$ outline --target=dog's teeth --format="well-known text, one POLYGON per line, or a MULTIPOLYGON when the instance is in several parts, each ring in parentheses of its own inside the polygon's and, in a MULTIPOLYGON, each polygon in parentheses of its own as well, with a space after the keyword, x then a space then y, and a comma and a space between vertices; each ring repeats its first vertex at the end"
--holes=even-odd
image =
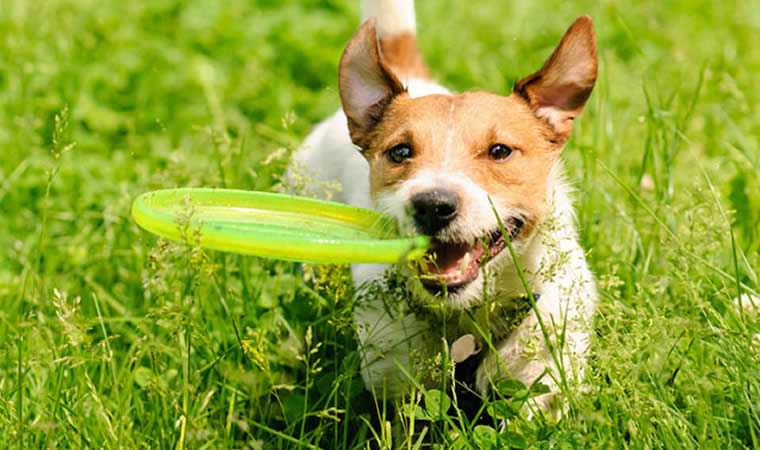
POLYGON ((460 262, 459 269, 460 273, 465 273, 468 266, 469 266, 471 259, 471 253, 467 252, 460 262))

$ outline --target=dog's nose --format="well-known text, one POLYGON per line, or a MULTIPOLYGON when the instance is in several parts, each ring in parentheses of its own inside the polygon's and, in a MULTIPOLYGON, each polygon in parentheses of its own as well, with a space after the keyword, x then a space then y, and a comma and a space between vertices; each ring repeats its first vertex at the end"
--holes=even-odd
POLYGON ((431 190, 429 191, 421 192, 414 195, 411 200, 414 220, 418 231, 424 234, 433 235, 446 226, 457 216, 459 207, 459 198, 457 194, 453 192, 445 190, 431 190))

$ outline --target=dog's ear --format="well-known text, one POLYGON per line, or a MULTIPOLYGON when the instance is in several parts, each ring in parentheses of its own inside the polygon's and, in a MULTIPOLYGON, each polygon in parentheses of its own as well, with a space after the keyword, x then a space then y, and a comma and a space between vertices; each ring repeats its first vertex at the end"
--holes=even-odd
POLYGON ((385 109, 394 96, 404 92, 404 88, 398 79, 383 60, 376 33, 375 19, 371 18, 362 25, 349 42, 344 51, 339 64, 339 90, 343 108, 348 120, 348 126, 351 138, 354 143, 364 149, 367 143, 367 137, 374 127, 380 120, 385 109))
POLYGON ((588 16, 581 16, 571 25, 550 57, 539 71, 515 84, 514 91, 528 101, 538 117, 547 121, 555 132, 558 141, 563 142, 570 136, 574 118, 579 115, 592 91, 597 75, 597 51, 592 19, 588 16))

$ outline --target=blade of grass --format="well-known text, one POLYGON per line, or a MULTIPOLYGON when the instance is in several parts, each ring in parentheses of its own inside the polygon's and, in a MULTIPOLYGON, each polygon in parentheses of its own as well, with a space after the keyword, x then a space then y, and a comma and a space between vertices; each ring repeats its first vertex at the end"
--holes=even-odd
MULTIPOLYGON (((685 248, 680 240, 670 228, 659 218, 655 212, 651 210, 633 190, 618 176, 608 167, 604 163, 600 161, 600 165, 606 170, 609 175, 625 189, 627 193, 633 197, 636 201, 655 221, 669 236, 685 254, 706 267, 712 270, 726 279, 733 281, 734 277, 693 252, 685 248)), ((757 291, 743 283, 740 283, 741 288, 754 295, 760 295, 757 291)))
POLYGON ((505 239, 516 270, 519 278, 528 297, 531 307, 535 314, 548 349, 560 373, 560 378, 561 384, 566 391, 568 389, 566 375, 561 364, 559 355, 550 338, 547 328, 539 311, 531 288, 528 283, 518 258, 511 241, 503 223, 490 196, 488 198, 492 211, 496 218, 501 232, 505 239))

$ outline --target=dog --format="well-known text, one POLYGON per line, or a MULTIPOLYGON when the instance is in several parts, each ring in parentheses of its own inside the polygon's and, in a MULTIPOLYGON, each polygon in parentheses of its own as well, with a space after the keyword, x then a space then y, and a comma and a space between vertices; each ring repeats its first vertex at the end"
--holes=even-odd
POLYGON ((343 187, 332 199, 394 216, 402 233, 430 235, 432 244, 424 262, 414 265, 353 264, 351 273, 359 295, 354 315, 362 353, 362 376, 367 388, 383 398, 404 396, 416 382, 431 387, 440 385, 424 362, 442 353, 453 359, 455 369, 466 367, 464 387, 484 397, 500 379, 516 379, 528 386, 540 381, 551 390, 531 400, 545 410, 557 410, 556 393, 582 375, 597 296, 594 279, 577 238, 569 185, 564 181, 561 152, 595 84, 597 73, 596 43, 591 17, 583 16, 574 21, 541 69, 516 83, 510 95, 475 92, 453 93, 433 81, 417 46, 413 0, 362 0, 363 23, 345 48, 339 63, 338 83, 342 109, 315 127, 295 154, 292 165, 306 168, 313 180, 336 182, 343 187), (382 294, 363 295, 374 282, 382 294))

